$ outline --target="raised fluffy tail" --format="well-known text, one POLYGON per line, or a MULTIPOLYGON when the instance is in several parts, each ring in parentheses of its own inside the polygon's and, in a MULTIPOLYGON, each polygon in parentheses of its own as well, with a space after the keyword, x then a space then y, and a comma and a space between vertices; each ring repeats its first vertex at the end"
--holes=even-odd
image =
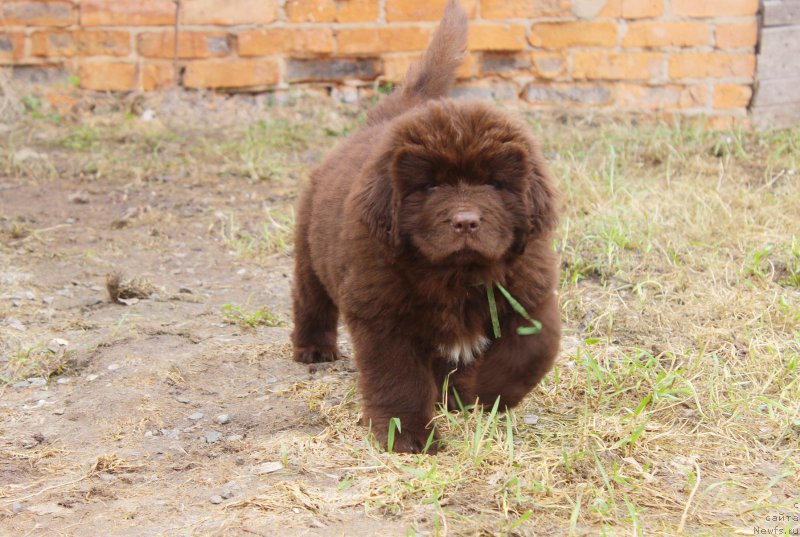
POLYGON ((401 89, 385 99, 369 113, 367 123, 372 124, 385 121, 422 102, 447 95, 455 81, 457 69, 463 61, 466 53, 468 29, 468 16, 457 0, 448 0, 441 22, 420 62, 410 68, 401 89))

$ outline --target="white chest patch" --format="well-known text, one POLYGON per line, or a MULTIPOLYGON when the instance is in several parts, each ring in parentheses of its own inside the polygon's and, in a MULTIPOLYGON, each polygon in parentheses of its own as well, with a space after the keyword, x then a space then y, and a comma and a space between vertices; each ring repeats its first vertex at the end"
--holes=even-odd
POLYGON ((438 350, 451 362, 455 364, 461 363, 467 365, 473 361, 488 348, 490 341, 487 337, 482 335, 473 340, 463 340, 450 345, 439 345, 438 350))

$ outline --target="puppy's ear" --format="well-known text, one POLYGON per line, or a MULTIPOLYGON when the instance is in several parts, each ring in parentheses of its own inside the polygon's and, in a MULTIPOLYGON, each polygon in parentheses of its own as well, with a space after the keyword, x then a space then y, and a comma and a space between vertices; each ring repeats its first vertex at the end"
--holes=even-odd
POLYGON ((393 190, 389 166, 374 166, 367 169, 367 176, 362 188, 356 195, 356 203, 359 208, 361 221, 365 224, 372 236, 385 243, 394 247, 397 241, 395 196, 393 190))
POLYGON ((529 143, 528 163, 529 169, 528 179, 527 200, 529 220, 529 233, 534 236, 553 230, 558 222, 558 197, 556 188, 547 168, 545 160, 537 143, 531 139, 529 143))

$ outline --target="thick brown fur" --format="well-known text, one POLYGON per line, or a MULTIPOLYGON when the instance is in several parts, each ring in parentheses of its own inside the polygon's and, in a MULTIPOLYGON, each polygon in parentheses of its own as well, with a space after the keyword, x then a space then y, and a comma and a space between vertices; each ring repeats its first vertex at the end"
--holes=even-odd
POLYGON ((359 370, 364 419, 385 446, 390 418, 400 418, 401 428, 395 439, 395 450, 418 453, 429 439, 432 412, 446 378, 465 404, 478 400, 490 406, 499 396, 501 408, 516 406, 552 367, 560 341, 560 323, 555 292, 558 274, 551 234, 557 221, 556 192, 540 150, 524 123, 487 104, 445 100, 466 47, 467 16, 455 0, 449 2, 440 26, 420 64, 409 72, 404 87, 371 110, 366 126, 338 147, 314 172, 300 200, 297 219, 293 341, 296 361, 311 363, 337 359, 337 322, 340 311, 351 335, 359 370), (517 335, 517 328, 528 324, 499 293, 495 293, 502 337, 494 339, 486 286, 501 283, 543 328, 535 335, 517 335))

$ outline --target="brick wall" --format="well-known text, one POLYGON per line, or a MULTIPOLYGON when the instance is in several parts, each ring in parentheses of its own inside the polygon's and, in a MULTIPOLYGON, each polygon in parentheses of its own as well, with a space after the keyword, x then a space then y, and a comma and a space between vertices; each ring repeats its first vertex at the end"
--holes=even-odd
MULTIPOLYGON (((68 77, 85 89, 107 91, 153 90, 174 86, 236 90, 280 89, 299 84, 318 84, 342 88, 352 95, 360 85, 372 85, 376 79, 397 82, 425 47, 441 13, 445 0, 0 0, 0 65, 11 66, 16 77, 34 80, 57 80, 68 77)), ((470 15, 469 57, 460 71, 460 92, 504 98, 517 96, 542 107, 589 107, 680 112, 727 117, 745 115, 754 80, 758 0, 462 0, 470 15)))

